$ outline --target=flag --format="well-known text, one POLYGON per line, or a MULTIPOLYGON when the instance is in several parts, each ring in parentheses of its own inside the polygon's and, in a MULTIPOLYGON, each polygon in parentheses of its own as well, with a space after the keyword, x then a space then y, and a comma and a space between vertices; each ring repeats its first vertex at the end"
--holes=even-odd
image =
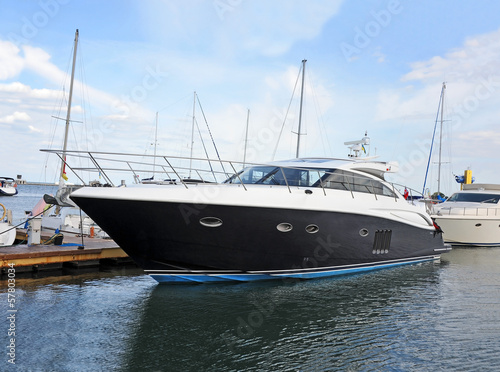
POLYGON ((65 171, 66 163, 66 158, 65 156, 64 161, 62 173, 62 175, 61 175, 64 180, 67 181, 68 181, 68 178, 65 171))

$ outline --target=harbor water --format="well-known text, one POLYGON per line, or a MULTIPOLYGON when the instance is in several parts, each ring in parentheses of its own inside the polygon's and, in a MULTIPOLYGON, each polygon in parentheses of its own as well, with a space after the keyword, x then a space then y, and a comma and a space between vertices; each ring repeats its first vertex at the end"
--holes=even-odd
MULTIPOLYGON (((443 255, 440 263, 427 263, 382 270, 356 275, 308 281, 283 280, 257 283, 184 285, 159 285, 137 267, 85 272, 79 270, 41 277, 15 275, 15 288, 8 284, 6 274, 0 282, 0 308, 4 319, 0 331, 3 348, 0 364, 1 371, 500 371, 500 248, 459 248, 443 255)), ((23 197, 20 193, 17 200, 10 203, 20 203, 23 197)))

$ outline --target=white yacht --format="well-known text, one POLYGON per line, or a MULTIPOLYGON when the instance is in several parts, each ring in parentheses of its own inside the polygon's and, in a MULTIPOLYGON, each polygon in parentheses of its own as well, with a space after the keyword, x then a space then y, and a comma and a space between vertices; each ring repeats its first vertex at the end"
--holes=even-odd
POLYGON ((500 185, 494 184, 463 184, 463 190, 453 194, 443 203, 434 205, 431 216, 443 230, 443 237, 445 241, 454 245, 477 246, 500 246, 500 185))

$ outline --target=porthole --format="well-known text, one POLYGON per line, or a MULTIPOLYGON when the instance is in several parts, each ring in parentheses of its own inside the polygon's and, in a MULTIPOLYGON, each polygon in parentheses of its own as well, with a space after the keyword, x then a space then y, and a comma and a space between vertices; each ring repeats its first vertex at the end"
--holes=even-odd
POLYGON ((477 223, 476 225, 475 223, 475 227, 479 227, 483 225, 481 223, 477 223))
POLYGON ((319 227, 318 226, 314 224, 309 224, 311 225, 306 226, 305 231, 306 229, 306 232, 313 234, 318 232, 319 231, 319 227))
POLYGON ((206 227, 219 227, 223 224, 222 220, 216 217, 204 217, 199 220, 200 224, 206 227))
POLYGON ((368 229, 364 228, 363 228, 359 231, 359 235, 363 237, 365 237, 369 235, 369 233, 368 229))
POLYGON ((288 232, 292 230, 293 228, 293 226, 289 223, 281 223, 277 225, 277 229, 281 232, 288 232))

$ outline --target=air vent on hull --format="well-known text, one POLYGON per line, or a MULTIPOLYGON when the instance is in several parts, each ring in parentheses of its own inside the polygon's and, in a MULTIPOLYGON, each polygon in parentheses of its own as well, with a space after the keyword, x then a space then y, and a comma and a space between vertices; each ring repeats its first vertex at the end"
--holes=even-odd
POLYGON ((383 229, 385 230, 376 230, 374 240, 372 253, 375 254, 385 254, 389 252, 389 249, 391 241, 392 230, 387 230, 383 229))

